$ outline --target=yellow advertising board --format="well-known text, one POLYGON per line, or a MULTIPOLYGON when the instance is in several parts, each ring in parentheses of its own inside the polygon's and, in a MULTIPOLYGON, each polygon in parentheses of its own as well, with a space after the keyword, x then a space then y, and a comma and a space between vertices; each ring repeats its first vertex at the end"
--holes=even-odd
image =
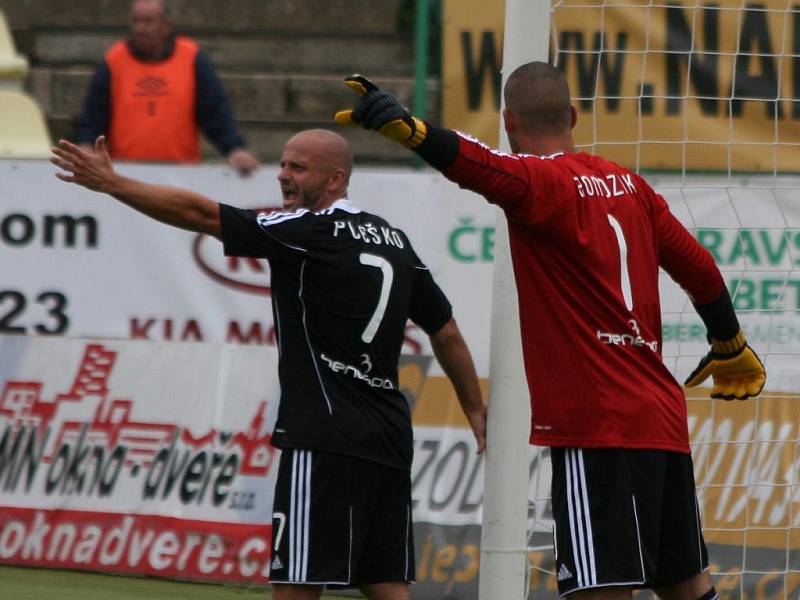
POLYGON ((504 24, 504 2, 488 2, 484 0, 444 0, 443 11, 442 117, 443 125, 469 133, 494 148, 498 144, 499 126, 500 92, 503 42, 502 35, 504 24))
MULTIPOLYGON (((576 143, 587 151, 600 154, 634 168, 706 171, 800 172, 800 15, 787 0, 697 2, 686 0, 656 5, 644 0, 594 2, 562 0, 554 4, 551 25, 551 59, 566 73, 579 116, 575 132, 576 143)), ((470 133, 492 145, 497 144, 500 69, 502 65, 503 4, 461 0, 445 0, 443 111, 444 125, 470 133)))

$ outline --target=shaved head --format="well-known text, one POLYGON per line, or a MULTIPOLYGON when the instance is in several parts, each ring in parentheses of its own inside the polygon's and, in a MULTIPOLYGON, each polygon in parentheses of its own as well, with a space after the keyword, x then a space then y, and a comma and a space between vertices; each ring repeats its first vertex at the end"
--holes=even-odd
POLYGON ((566 79, 560 70, 544 62, 530 62, 517 68, 509 77, 505 85, 504 94, 506 108, 514 112, 521 128, 531 135, 554 135, 570 131, 572 123, 572 116, 570 104, 570 93, 566 79))
POLYGON ((154 9, 160 12, 161 16, 166 17, 170 16, 169 10, 169 6, 167 0, 133 0, 131 3, 131 7, 138 4, 145 5, 152 5, 154 9))
POLYGON ((353 154, 345 138, 334 132, 322 129, 313 129, 302 131, 291 138, 285 146, 301 149, 314 159, 329 164, 332 169, 341 169, 345 172, 347 181, 349 181, 353 166, 353 154))

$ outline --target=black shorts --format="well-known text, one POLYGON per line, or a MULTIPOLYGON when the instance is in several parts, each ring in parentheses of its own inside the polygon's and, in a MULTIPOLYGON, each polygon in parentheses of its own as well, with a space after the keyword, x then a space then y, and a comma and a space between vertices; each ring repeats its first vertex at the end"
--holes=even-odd
POLYGON ((555 570, 559 592, 563 596, 581 589, 615 586, 638 588, 655 588, 676 584, 691 578, 708 568, 708 557, 701 530, 691 455, 666 451, 610 448, 588 449, 552 447, 551 451, 553 472, 552 497, 554 520, 555 570))
POLYGON ((373 583, 402 581, 413 582, 415 573, 413 531, 411 520, 411 495, 410 473, 358 458, 319 451, 285 449, 281 455, 273 503, 272 544, 270 579, 273 583, 328 585, 334 587, 350 587, 373 583))

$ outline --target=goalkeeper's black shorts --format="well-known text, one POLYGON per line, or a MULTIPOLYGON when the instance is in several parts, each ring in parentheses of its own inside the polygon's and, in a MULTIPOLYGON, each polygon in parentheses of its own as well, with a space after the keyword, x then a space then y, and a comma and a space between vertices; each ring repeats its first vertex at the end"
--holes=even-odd
POLYGON ((373 462, 349 456, 319 451, 284 449, 281 456, 273 503, 272 544, 270 579, 272 583, 325 585, 334 588, 386 582, 413 582, 415 574, 413 531, 411 520, 411 492, 410 473, 373 462))
POLYGON ((661 450, 644 450, 609 448, 582 449, 552 447, 551 451, 553 475, 552 482, 552 498, 554 519, 555 569, 559 592, 562 596, 583 589, 617 586, 636 588, 655 588, 676 584, 689 579, 708 568, 708 557, 701 530, 691 455, 661 450))

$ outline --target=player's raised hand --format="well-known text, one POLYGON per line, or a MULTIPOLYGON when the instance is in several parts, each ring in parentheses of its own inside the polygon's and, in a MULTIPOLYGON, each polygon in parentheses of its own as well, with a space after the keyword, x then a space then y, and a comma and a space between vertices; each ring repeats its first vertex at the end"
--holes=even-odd
POLYGON ((760 394, 764 386, 766 378, 765 368, 756 354, 746 342, 742 330, 733 339, 726 341, 712 340, 712 348, 686 380, 684 385, 691 387, 699 385, 710 376, 713 378, 713 388, 710 397, 731 400, 736 399, 743 400, 760 394))
POLYGON ((376 85, 361 75, 355 74, 345 78, 346 84, 361 96, 354 108, 337 112, 334 117, 335 122, 341 124, 360 124, 365 128, 377 131, 386 137, 402 144, 406 147, 412 149, 416 147, 425 139, 427 132, 427 127, 423 121, 415 117, 392 95, 379 89, 376 85))
POLYGON ((66 182, 74 183, 98 192, 109 192, 112 184, 118 177, 114 170, 106 147, 105 136, 100 136, 96 139, 94 149, 78 146, 66 140, 59 140, 58 145, 52 148, 51 162, 67 173, 56 173, 56 177, 66 182))

